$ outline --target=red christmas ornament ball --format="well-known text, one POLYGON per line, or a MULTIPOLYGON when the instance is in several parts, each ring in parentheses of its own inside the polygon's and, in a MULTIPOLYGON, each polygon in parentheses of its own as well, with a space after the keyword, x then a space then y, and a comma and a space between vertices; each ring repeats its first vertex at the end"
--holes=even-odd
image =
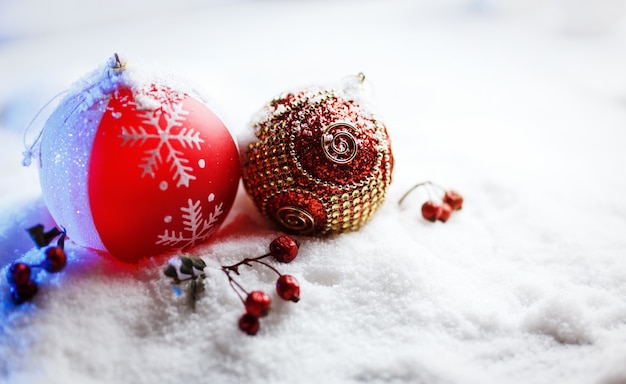
POLYGON ((249 143, 243 156, 243 168, 242 177, 245 188, 262 214, 268 217, 288 232, 304 235, 325 235, 358 230, 368 221, 384 201, 391 179, 393 160, 389 137, 385 125, 373 112, 361 96, 360 86, 364 78, 358 77, 356 86, 352 83, 333 88, 313 87, 283 94, 266 105, 252 124, 256 137, 249 143))
POLYGON ((234 140, 224 124, 193 92, 177 88, 178 84, 159 76, 147 76, 139 70, 130 70, 116 54, 105 66, 78 83, 64 99, 46 122, 41 139, 39 159, 40 180, 44 199, 55 221, 67 230, 68 237, 80 245, 106 251, 123 262, 135 262, 144 257, 170 251, 186 249, 206 241, 224 220, 234 201, 240 176, 239 154, 234 140))

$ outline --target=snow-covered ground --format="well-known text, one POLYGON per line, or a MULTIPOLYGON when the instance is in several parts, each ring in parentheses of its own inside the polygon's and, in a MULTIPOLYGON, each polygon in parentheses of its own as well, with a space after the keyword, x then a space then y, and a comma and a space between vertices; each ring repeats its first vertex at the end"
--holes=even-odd
MULTIPOLYGON (((241 188, 228 222, 211 242, 191 251, 209 264, 206 290, 193 313, 162 273, 169 256, 148 259, 136 267, 119 264, 69 242, 69 266, 57 276, 40 275, 40 291, 32 302, 17 307, 10 302, 5 278, 0 279, 0 383, 279 383, 364 382, 425 383, 626 383, 626 27, 626 8, 617 0, 276 1, 94 1, 0 0, 0 272, 17 259, 34 261, 40 257, 24 229, 39 222, 52 225, 41 198, 36 166, 21 167, 24 127, 48 100, 119 51, 131 60, 156 63, 201 86, 220 107, 220 113, 236 136, 248 135, 246 123, 273 96, 298 86, 329 82, 363 71, 370 80, 379 112, 388 126, 395 157, 394 179, 384 206, 361 231, 323 239, 303 238, 299 258, 280 269, 297 277, 303 286, 300 303, 277 304, 254 338, 240 333, 236 323, 243 309, 217 266, 262 253, 279 232, 259 216, 241 188), (429 179, 462 192, 466 205, 445 224, 424 222, 418 213, 423 197, 416 193, 400 208, 396 202, 412 184, 429 179)), ((253 269, 244 275, 248 286, 269 286, 273 276, 253 269)), ((37 119, 26 141, 31 140, 43 122, 37 119)))

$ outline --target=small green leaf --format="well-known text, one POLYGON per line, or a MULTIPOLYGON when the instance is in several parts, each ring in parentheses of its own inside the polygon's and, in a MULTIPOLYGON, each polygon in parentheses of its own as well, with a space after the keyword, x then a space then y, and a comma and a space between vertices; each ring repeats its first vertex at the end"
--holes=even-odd
POLYGON ((168 277, 175 279, 173 280, 178 280, 178 276, 176 270, 176 268, 172 265, 168 265, 168 266, 164 271, 164 275, 168 277))
POLYGON ((196 257, 190 256, 189 258, 191 261, 194 267, 199 270, 203 270, 206 266, 206 264, 204 260, 198 257, 196 257))
POLYGON ((44 227, 41 223, 27 229, 31 238, 38 248, 41 248, 49 244, 49 243, 45 237, 44 231, 44 227))
POLYGON ((203 282, 201 281, 200 280, 196 286, 196 292, 199 293, 203 292, 205 291, 205 287, 203 282))
POLYGON ((193 263, 189 257, 184 256, 180 256, 180 257, 182 264, 180 268, 180 272, 184 274, 193 275, 193 263))
POLYGON ((197 298, 197 283, 195 279, 194 279, 190 282, 189 287, 189 303, 193 311, 194 309, 195 311, 195 306, 197 298))
MULTIPOLYGON (((61 235, 57 241, 57 246, 61 248, 62 249, 64 249, 65 240, 66 236, 66 231, 64 227, 62 232, 60 232, 61 235)), ((56 230, 56 227, 55 228, 56 230)))

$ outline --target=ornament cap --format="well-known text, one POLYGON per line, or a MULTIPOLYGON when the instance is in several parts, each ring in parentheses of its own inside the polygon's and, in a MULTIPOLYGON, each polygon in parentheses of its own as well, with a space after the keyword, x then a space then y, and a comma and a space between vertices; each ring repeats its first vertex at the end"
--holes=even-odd
POLYGON ((114 73, 118 74, 124 70, 126 69, 127 61, 124 57, 120 56, 118 53, 114 53, 114 54, 108 61, 108 65, 114 72, 114 73))
POLYGON ((373 112, 374 89, 368 77, 362 72, 358 72, 357 74, 348 76, 343 79, 341 83, 340 88, 346 95, 360 104, 373 112))

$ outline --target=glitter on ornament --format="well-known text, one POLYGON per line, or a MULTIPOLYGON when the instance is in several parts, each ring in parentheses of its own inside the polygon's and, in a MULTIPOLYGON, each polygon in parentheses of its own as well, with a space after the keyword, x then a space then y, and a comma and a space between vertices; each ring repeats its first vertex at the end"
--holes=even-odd
POLYGON ((116 54, 106 65, 77 82, 49 118, 42 130, 39 157, 39 171, 44 200, 56 222, 64 226, 70 239, 80 245, 104 251, 125 262, 135 262, 144 257, 177 250, 184 250, 208 240, 224 220, 234 202, 240 177, 239 153, 232 136, 224 124, 193 89, 171 77, 128 65, 116 54))
MULTIPOLYGON (((262 213, 289 232, 305 235, 324 235, 358 230, 368 221, 383 202, 391 179, 393 160, 388 134, 385 126, 361 97, 359 87, 352 82, 336 88, 314 87, 284 94, 272 100, 252 123, 256 135, 243 155, 243 180, 246 190, 262 213)), ((361 85, 365 77, 359 75, 357 84, 361 85)))

